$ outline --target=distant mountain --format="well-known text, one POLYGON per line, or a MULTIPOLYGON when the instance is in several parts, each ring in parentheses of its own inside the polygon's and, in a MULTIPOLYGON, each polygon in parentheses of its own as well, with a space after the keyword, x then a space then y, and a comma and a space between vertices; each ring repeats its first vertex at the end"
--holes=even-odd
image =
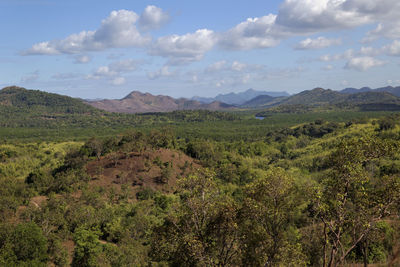
POLYGON ((318 106, 336 103, 338 103, 345 100, 347 96, 336 91, 328 89, 318 88, 314 88, 316 89, 303 91, 295 95, 289 97, 278 103, 280 104, 291 105, 299 105, 318 106))
POLYGON ((346 88, 338 92, 342 93, 347 94, 352 94, 366 92, 370 92, 372 89, 369 87, 364 87, 359 89, 355 88, 346 88))
POLYGON ((329 89, 315 88, 316 89, 304 91, 300 93, 287 98, 276 104, 279 105, 302 105, 314 107, 328 105, 333 105, 339 107, 346 108, 350 108, 362 105, 379 104, 391 104, 400 105, 400 98, 389 93, 385 92, 370 91, 352 94, 346 94, 335 91, 329 89))
POLYGON ((214 101, 218 101, 229 104, 234 105, 241 105, 250 100, 258 96, 263 95, 267 95, 273 97, 277 97, 288 96, 290 95, 286 92, 274 92, 262 91, 258 91, 251 89, 246 90, 248 91, 237 93, 220 94, 213 98, 198 97, 196 96, 191 99, 194 100, 205 103, 210 103, 214 101))
MULTIPOLYGON (((264 107, 269 107, 269 112, 298 113, 302 113, 311 111, 315 108, 323 107, 332 108, 347 109, 366 111, 400 111, 400 98, 389 93, 385 92, 368 91, 359 93, 349 94, 342 93, 328 89, 314 88, 316 89, 304 91, 271 104, 270 99, 266 98, 267 104, 264 104, 264 107)), ((262 98, 258 99, 256 97, 255 101, 260 100, 257 104, 262 106, 262 98)))
POLYGON ((28 90, 24 88, 15 86, 7 87, 0 90, 0 108, 8 108, 9 110, 34 112, 46 114, 81 114, 94 113, 98 112, 96 109, 84 103, 79 99, 52 93, 49 93, 37 90, 28 90))
POLYGON ((247 108, 263 108, 268 107, 280 102, 287 97, 274 97, 267 95, 260 95, 242 104, 240 107, 247 108))
POLYGON ((112 112, 131 113, 161 112, 166 112, 178 110, 198 110, 202 109, 207 110, 218 110, 233 109, 234 107, 230 105, 216 101, 208 104, 202 103, 198 101, 186 99, 185 98, 175 99, 169 96, 158 95, 156 96, 149 93, 143 93, 136 91, 132 92, 122 99, 116 100, 85 101, 86 103, 96 108, 112 112))
POLYGON ((386 86, 388 87, 384 87, 373 89, 372 89, 369 87, 364 87, 359 89, 353 88, 347 88, 340 91, 340 93, 347 94, 352 94, 366 92, 386 92, 396 96, 400 97, 400 86, 398 87, 386 86))

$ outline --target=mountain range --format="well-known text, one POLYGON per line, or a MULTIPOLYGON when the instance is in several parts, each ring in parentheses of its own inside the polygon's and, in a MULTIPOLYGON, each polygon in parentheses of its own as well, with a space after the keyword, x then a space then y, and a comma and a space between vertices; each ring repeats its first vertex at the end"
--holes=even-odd
POLYGON ((388 87, 384 87, 373 89, 372 89, 369 87, 364 87, 359 89, 353 88, 347 88, 340 91, 341 93, 348 94, 352 94, 366 92, 386 92, 396 96, 400 97, 400 86, 398 87, 386 86, 388 87))
POLYGON ((247 102, 261 95, 266 95, 272 97, 285 97, 290 96, 287 92, 283 92, 263 91, 259 91, 252 89, 248 89, 247 91, 236 93, 220 94, 213 98, 201 97, 196 96, 191 99, 194 100, 204 103, 211 103, 215 101, 217 101, 232 105, 242 105, 247 102))
MULTIPOLYGON (((396 96, 396 92, 400 91, 400 87, 388 87, 375 89, 371 89, 367 87, 359 89, 349 88, 340 91, 336 91, 328 89, 316 88, 312 90, 308 90, 289 96, 274 97, 269 95, 259 95, 241 104, 232 105, 217 101, 212 102, 207 104, 191 99, 180 98, 176 99, 169 96, 159 95, 153 95, 149 93, 142 93, 135 90, 122 99, 107 100, 85 100, 73 98, 56 94, 48 93, 37 90, 29 90, 14 86, 5 88, 0 91, 0 108, 4 114, 24 114, 28 112, 37 114, 41 113, 52 114, 99 114, 103 111, 126 113, 135 113, 168 112, 178 110, 213 110, 226 111, 241 108, 265 109, 269 108, 284 107, 291 110, 296 106, 300 106, 310 108, 329 106, 336 108, 371 110, 400 110, 400 98, 396 96)), ((242 93, 233 93, 229 95, 241 96, 254 94, 261 91, 249 90, 242 93)))
POLYGON ((96 108, 111 112, 130 113, 162 112, 166 112, 178 110, 226 110, 233 109, 234 106, 225 103, 214 101, 208 104, 193 100, 183 98, 175 99, 169 96, 159 95, 156 96, 149 93, 142 93, 137 91, 133 91, 125 97, 121 99, 109 100, 85 101, 85 103, 96 108))

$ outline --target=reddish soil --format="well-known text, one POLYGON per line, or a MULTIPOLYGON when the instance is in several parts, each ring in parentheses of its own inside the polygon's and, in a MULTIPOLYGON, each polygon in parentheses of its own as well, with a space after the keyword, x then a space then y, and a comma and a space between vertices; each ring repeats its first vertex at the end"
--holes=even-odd
POLYGON ((200 166, 191 158, 179 151, 163 149, 151 150, 140 153, 124 153, 120 152, 116 153, 111 153, 97 160, 87 163, 87 171, 92 180, 88 183, 93 186, 98 186, 106 188, 112 188, 117 191, 120 191, 123 185, 128 185, 131 189, 133 193, 144 187, 150 188, 154 190, 170 193, 174 191, 177 179, 187 175, 196 171, 200 166))

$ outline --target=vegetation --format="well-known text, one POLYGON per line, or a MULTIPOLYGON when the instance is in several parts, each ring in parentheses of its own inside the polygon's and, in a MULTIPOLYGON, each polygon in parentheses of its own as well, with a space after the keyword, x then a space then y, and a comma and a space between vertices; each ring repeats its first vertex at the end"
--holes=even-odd
MULTIPOLYGON (((264 111, 248 111, 229 113, 198 111, 126 115, 76 109, 67 116, 67 111, 47 109, 31 113, 32 127, 22 124, 27 107, 19 105, 20 119, 14 116, 16 128, 1 128, 0 135, 3 140, 0 145, 0 266, 348 266, 353 264, 383 266, 396 266, 400 264, 400 134, 399 113, 323 110, 291 113, 264 111), (55 115, 56 119, 45 128, 39 112, 55 115), (259 112, 267 112, 265 120, 255 120, 254 115, 259 112)), ((4 124, 9 118, 1 117, 4 124)))

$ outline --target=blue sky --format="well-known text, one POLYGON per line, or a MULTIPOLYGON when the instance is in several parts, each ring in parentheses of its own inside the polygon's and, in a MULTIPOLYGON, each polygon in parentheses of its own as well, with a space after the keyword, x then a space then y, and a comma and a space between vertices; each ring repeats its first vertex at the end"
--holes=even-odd
POLYGON ((120 98, 134 90, 177 97, 214 96, 220 93, 237 92, 252 88, 257 90, 284 91, 295 93, 317 87, 340 89, 348 87, 363 87, 400 86, 400 0, 346 0, 212 1, 128 1, 120 0, 116 1, 0 0, 0 33, 2 37, 0 45, 0 87, 15 85, 84 98, 120 98))

